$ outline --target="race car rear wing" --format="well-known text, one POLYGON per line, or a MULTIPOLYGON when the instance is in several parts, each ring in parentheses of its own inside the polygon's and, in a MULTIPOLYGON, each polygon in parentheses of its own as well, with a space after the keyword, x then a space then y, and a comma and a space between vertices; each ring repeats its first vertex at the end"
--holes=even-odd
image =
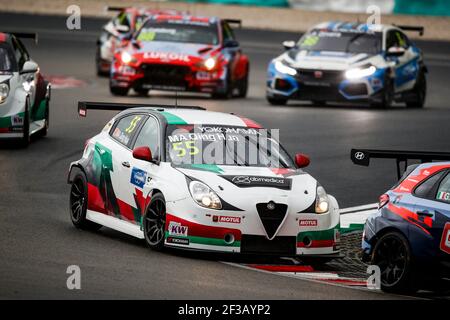
POLYGON ((231 25, 237 25, 240 29, 242 26, 242 20, 238 19, 224 19, 225 22, 231 25))
POLYGON ((108 11, 113 11, 120 12, 126 10, 128 7, 111 6, 107 6, 106 9, 108 11))
POLYGON ((386 150, 360 149, 351 149, 351 159, 354 164, 365 166, 369 166, 371 158, 388 159, 396 159, 397 169, 397 173, 399 180, 401 176, 400 162, 405 162, 405 171, 408 165, 408 160, 420 160, 423 164, 424 162, 441 161, 450 161, 450 152, 432 152, 410 151, 386 150))
POLYGON ((116 111, 121 111, 126 110, 132 108, 140 108, 147 107, 154 108, 157 110, 163 111, 165 109, 187 109, 202 110, 206 110, 205 108, 197 106, 175 105, 148 104, 140 104, 124 103, 102 102, 94 102, 78 101, 78 112, 79 116, 83 117, 87 116, 87 109, 93 110, 116 111))
POLYGON ((20 38, 33 39, 37 45, 38 42, 38 35, 37 33, 33 33, 17 32, 5 32, 13 35, 17 38, 20 38))
POLYGON ((395 24, 393 25, 405 31, 414 31, 418 32, 420 36, 423 36, 424 32, 424 27, 422 26, 415 26, 399 25, 395 25, 395 24))

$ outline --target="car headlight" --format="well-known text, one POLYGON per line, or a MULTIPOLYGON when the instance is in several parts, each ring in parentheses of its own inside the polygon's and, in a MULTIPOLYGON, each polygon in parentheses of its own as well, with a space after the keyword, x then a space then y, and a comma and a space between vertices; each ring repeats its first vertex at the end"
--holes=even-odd
POLYGON ((126 51, 123 51, 121 54, 121 61, 126 64, 130 63, 133 59, 132 55, 126 51))
POLYGON ((325 190, 322 186, 318 185, 317 188, 316 196, 315 211, 316 213, 320 214, 328 212, 329 208, 329 203, 328 196, 325 190))
POLYGON ((293 76, 294 76, 298 73, 297 72, 295 69, 288 66, 281 61, 280 60, 276 60, 274 64, 276 70, 281 73, 286 74, 293 76))
POLYGON ((3 103, 5 101, 9 94, 9 88, 8 84, 4 83, 1 83, 0 86, 0 103, 3 103))
POLYGON ((216 66, 217 62, 215 58, 209 57, 211 58, 209 58, 204 61, 204 65, 207 70, 209 71, 213 70, 216 66))
POLYGON ((366 68, 358 68, 347 70, 345 73, 346 78, 350 80, 363 78, 374 74, 376 71, 377 70, 375 66, 374 67, 373 65, 366 68))
POLYGON ((220 199, 216 193, 204 183, 197 181, 192 181, 189 185, 189 189, 192 197, 197 204, 207 208, 221 210, 222 206, 220 199))

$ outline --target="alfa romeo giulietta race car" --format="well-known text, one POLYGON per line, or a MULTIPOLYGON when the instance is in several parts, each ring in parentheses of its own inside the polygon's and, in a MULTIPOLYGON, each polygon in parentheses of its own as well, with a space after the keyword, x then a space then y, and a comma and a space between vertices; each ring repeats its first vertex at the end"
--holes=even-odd
POLYGON ((401 26, 336 22, 326 22, 315 26, 297 41, 287 41, 283 43, 287 51, 269 63, 266 93, 268 102, 273 105, 283 105, 289 100, 308 100, 318 105, 328 102, 353 102, 369 104, 378 107, 388 107, 394 102, 404 102, 409 107, 424 107, 426 93, 426 75, 427 71, 421 52, 411 40, 405 35, 404 31, 417 31, 423 33, 423 27, 401 26))
POLYGON ((0 32, 0 139, 10 139, 19 140, 24 147, 29 144, 31 135, 38 132, 46 136, 49 125, 49 113, 50 85, 43 77, 37 64, 31 58, 20 38, 31 38, 37 40, 37 34, 19 33, 4 33, 0 32))
POLYGON ((179 12, 175 10, 161 10, 142 7, 107 7, 108 11, 118 12, 117 15, 110 20, 102 27, 102 31, 97 41, 96 58, 96 63, 97 75, 109 75, 111 63, 112 62, 115 51, 121 48, 122 41, 129 39, 142 25, 145 20, 152 15, 157 14, 178 14, 179 12))
POLYGON ((110 92, 115 95, 127 95, 130 89, 134 89, 138 94, 145 95, 151 90, 184 91, 207 93, 217 98, 228 98, 233 96, 246 97, 248 86, 249 64, 248 57, 243 53, 230 25, 235 24, 241 24, 239 20, 222 19, 211 17, 204 17, 185 15, 173 15, 161 14, 151 16, 143 25, 127 45, 115 54, 110 75, 110 92))
POLYGON ((386 291, 395 292, 412 292, 422 288, 432 289, 449 288, 450 280, 450 153, 354 149, 351 154, 353 162, 360 165, 369 165, 371 158, 397 159, 398 173, 400 173, 399 162, 413 160, 420 160, 423 164, 414 164, 406 167, 406 171, 395 185, 381 196, 379 201, 378 212, 369 217, 365 225, 362 242, 362 256, 364 261, 380 267, 381 275, 381 288, 386 291), (435 160, 440 162, 430 162, 435 160))
POLYGON ((340 221, 337 201, 312 177, 301 169, 309 164, 309 158, 298 153, 294 161, 272 135, 255 122, 237 115, 206 111, 204 108, 79 102, 79 114, 85 117, 88 109, 123 110, 110 121, 99 134, 88 140, 81 159, 71 164, 68 179, 71 185, 70 202, 70 216, 74 225, 79 228, 95 230, 106 226, 144 240, 154 249, 170 247, 221 252, 268 254, 287 256, 302 255, 328 259, 339 255, 340 221))

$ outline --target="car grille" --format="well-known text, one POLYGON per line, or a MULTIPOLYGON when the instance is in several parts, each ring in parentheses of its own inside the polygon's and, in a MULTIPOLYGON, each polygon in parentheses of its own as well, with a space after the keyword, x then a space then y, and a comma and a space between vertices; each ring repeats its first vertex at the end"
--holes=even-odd
POLYGON ((186 76, 190 75, 191 69, 187 66, 181 66, 165 64, 143 64, 141 68, 144 74, 143 83, 157 87, 179 87, 186 88, 186 76))
POLYGON ((362 83, 358 83, 356 84, 351 84, 346 87, 343 89, 344 93, 350 96, 364 96, 368 95, 368 92, 366 84, 362 83))
POLYGON ((297 69, 297 79, 301 82, 307 84, 318 84, 327 85, 325 84, 335 85, 339 83, 344 79, 342 71, 322 70, 301 69, 297 69), (316 72, 321 72, 321 77, 316 76, 316 72))
POLYGON ((271 211, 268 207, 268 203, 258 203, 256 206, 259 216, 269 238, 272 238, 275 234, 279 227, 283 221, 287 212, 287 205, 274 203, 274 207, 271 211))
POLYGON ((266 254, 287 255, 291 256, 296 254, 296 236, 280 236, 270 240, 264 236, 248 235, 242 235, 241 242, 241 253, 247 253, 251 254, 255 253, 262 254, 266 254))

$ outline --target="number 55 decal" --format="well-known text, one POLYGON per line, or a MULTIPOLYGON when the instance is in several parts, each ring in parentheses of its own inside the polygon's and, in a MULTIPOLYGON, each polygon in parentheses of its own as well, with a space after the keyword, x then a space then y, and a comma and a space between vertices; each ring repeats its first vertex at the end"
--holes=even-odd
POLYGON ((185 141, 183 142, 177 142, 172 144, 173 150, 178 152, 176 157, 184 157, 187 153, 190 155, 195 155, 199 153, 200 149, 195 146, 195 142, 193 141, 185 141))
POLYGON ((448 254, 450 254, 450 222, 447 222, 444 228, 440 245, 440 249, 448 254))

